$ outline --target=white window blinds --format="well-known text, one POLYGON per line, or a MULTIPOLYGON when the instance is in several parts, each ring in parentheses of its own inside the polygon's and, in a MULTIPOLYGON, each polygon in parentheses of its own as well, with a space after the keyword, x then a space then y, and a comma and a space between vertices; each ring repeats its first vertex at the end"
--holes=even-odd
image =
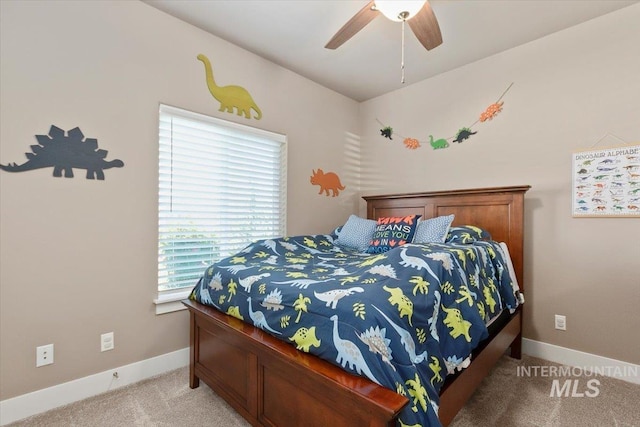
POLYGON ((279 237, 285 235, 286 213, 286 137, 281 135, 167 106, 161 105, 159 118, 159 180, 158 275, 159 291, 164 291, 193 287, 208 265, 218 260, 231 255, 258 239, 279 237))

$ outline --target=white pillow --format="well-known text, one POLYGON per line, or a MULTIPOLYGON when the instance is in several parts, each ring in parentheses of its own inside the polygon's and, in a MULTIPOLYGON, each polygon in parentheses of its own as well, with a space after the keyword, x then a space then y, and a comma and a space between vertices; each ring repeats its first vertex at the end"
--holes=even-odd
POLYGON ((375 231, 376 225, 376 221, 359 217, 355 215, 351 215, 340 231, 337 240, 337 244, 349 248, 356 249, 361 252, 365 252, 369 246, 371 240, 375 231))
POLYGON ((418 224, 416 232, 414 236, 413 243, 444 243, 448 233, 449 229, 454 218, 454 214, 442 216, 425 220, 421 220, 418 224))

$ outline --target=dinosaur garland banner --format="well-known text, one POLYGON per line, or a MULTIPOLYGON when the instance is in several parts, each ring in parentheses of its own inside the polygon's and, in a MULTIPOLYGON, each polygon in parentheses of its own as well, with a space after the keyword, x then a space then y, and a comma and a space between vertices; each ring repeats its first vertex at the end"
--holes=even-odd
MULTIPOLYGON (((435 139, 430 133, 428 142, 434 150, 447 148, 450 146, 449 141, 456 143, 461 143, 478 133, 471 130, 479 123, 490 121, 501 112, 504 103, 502 99, 513 85, 512 82, 497 100, 486 108, 480 115, 478 119, 469 126, 461 127, 454 135, 447 138, 441 138, 435 139)), ((422 142, 418 139, 411 137, 407 137, 397 134, 401 137, 406 148, 414 150, 422 146, 422 142)), ((383 137, 393 141, 394 131, 392 127, 383 124, 380 120, 376 119, 381 126, 380 133, 383 137)))
POLYGON ((203 54, 198 54, 197 59, 203 62, 205 69, 205 73, 207 86, 211 94, 220 104, 219 111, 224 112, 233 113, 235 108, 238 115, 243 116, 248 119, 251 119, 251 111, 252 109, 258 114, 252 118, 259 120, 262 118, 262 112, 246 89, 236 85, 222 86, 218 86, 214 79, 212 67, 208 58, 203 54))
POLYGON ((108 150, 98 149, 98 141, 94 138, 85 138, 78 126, 66 132, 52 124, 48 135, 35 135, 39 145, 30 145, 32 152, 25 153, 28 160, 22 164, 10 163, 6 165, 0 164, 0 169, 10 172, 20 172, 44 168, 53 167, 53 176, 58 177, 73 178, 73 168, 86 169, 86 179, 105 180, 104 170, 115 167, 119 168, 125 165, 120 159, 105 161, 108 150))

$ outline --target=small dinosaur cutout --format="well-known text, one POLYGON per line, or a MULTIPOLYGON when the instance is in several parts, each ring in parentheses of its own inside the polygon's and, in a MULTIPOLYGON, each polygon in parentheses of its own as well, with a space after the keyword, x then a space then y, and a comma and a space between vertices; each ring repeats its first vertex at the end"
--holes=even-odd
POLYGON ((391 140, 393 139, 392 136, 393 130, 391 127, 387 126, 380 130, 382 136, 391 140))
POLYGON ((440 149, 449 147, 449 145, 446 139, 438 139, 434 141, 433 136, 429 135, 430 140, 430 144, 433 148, 434 149, 440 149))
POLYGON ((461 128, 458 132, 455 139, 452 142, 461 143, 472 135, 474 135, 478 132, 472 132, 470 128, 461 128))

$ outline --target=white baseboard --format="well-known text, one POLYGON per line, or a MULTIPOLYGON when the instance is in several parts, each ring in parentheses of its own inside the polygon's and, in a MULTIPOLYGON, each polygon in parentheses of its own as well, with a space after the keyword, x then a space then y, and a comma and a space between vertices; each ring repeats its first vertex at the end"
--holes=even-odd
POLYGON ((628 382, 636 384, 640 384, 640 365, 630 363, 592 354, 571 349, 555 345, 523 338, 522 351, 524 354, 564 365, 588 370, 628 382))
POLYGON ((47 388, 12 398, 0 401, 0 426, 65 405, 134 383, 189 365, 189 347, 183 349, 127 365, 47 388), (114 371, 118 374, 118 378, 114 378, 114 371))
MULTIPOLYGON (((0 401, 0 426, 68 404, 156 376, 189 365, 189 347, 176 351, 120 367, 6 400, 0 401), (118 379, 113 377, 113 372, 118 372, 118 379)), ((587 369, 603 367, 612 377, 640 385, 640 365, 633 364, 524 338, 522 352, 528 355, 564 365, 587 369)))

